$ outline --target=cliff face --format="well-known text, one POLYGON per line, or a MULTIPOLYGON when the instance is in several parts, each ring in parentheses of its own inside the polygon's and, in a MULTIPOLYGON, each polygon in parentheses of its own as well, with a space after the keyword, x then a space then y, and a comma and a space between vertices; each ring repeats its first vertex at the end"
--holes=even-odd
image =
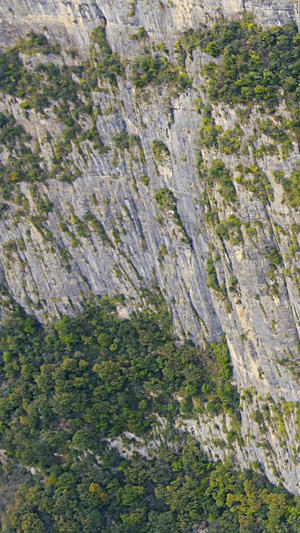
POLYGON ((233 18, 244 12, 253 13, 257 22, 265 26, 271 26, 294 21, 298 16, 298 0, 255 1, 241 0, 223 0, 205 1, 200 3, 194 0, 165 2, 155 1, 151 3, 146 1, 134 0, 130 2, 120 0, 107 2, 91 1, 80 3, 74 0, 68 2, 60 0, 43 0, 39 3, 32 0, 13 0, 9 2, 5 1, 1 2, 0 11, 2 22, 0 33, 0 42, 7 44, 11 43, 13 39, 31 30, 39 30, 45 26, 53 37, 62 42, 64 47, 68 47, 68 41, 77 45, 82 49, 89 47, 89 36, 91 29, 97 26, 100 18, 104 16, 107 21, 107 32, 109 40, 114 50, 118 50, 122 55, 129 44, 128 37, 139 26, 143 26, 152 38, 166 42, 173 42, 177 34, 189 28, 196 28, 201 24, 208 24, 221 17, 233 18))
MULTIPOLYGON (((72 180, 60 179, 58 166, 50 178, 32 183, 16 178, 18 195, 4 198, 0 223, 2 280, 17 301, 43 321, 60 313, 75 313, 89 294, 124 294, 129 306, 143 306, 147 290, 158 285, 172 312, 176 328, 196 342, 217 341, 225 332, 231 355, 235 380, 244 399, 239 439, 229 443, 229 434, 235 431, 229 418, 181 422, 186 430, 196 433, 206 451, 218 458, 234 452, 242 467, 258 460, 272 481, 282 479, 289 490, 299 494, 298 438, 299 388, 297 373, 299 332, 299 247, 298 240, 299 210, 283 202, 283 186, 276 177, 283 173, 289 179, 299 164, 298 143, 292 138, 287 151, 281 140, 275 142, 275 148, 259 152, 259 147, 270 143, 270 135, 258 127, 268 118, 258 106, 254 106, 246 119, 240 119, 242 106, 212 105, 210 120, 224 132, 239 128, 239 150, 225 151, 214 145, 199 146, 199 131, 203 124, 203 106, 207 99, 203 66, 213 59, 196 48, 186 60, 186 71, 193 84, 177 92, 163 84, 138 90, 129 75, 118 78, 113 88, 105 81, 92 91, 93 114, 85 114, 79 123, 84 132, 94 129, 101 140, 101 147, 87 137, 80 143, 71 142, 65 165, 66 173, 76 171, 72 180), (216 186, 208 193, 197 172, 199 153, 209 168, 218 159, 238 179, 234 185, 236 200, 233 207, 216 186), (267 180, 261 190, 253 191, 242 180, 267 180), (270 412, 262 425, 259 416, 267 405, 270 412), (210 220, 209 213, 215 211, 218 217, 210 220), (242 177, 238 165, 246 169, 242 177)), ((62 55, 23 55, 29 71, 40 62, 79 66, 81 60, 69 51, 79 50, 83 59, 88 56, 91 31, 106 20, 106 36, 111 49, 129 61, 124 67, 128 75, 130 63, 145 49, 163 42, 161 54, 174 60, 173 48, 184 30, 211 23, 220 16, 238 18, 241 11, 252 12, 259 23, 270 26, 297 20, 297 7, 290 2, 215 2, 207 4, 190 1, 168 3, 139 1, 98 2, 81 4, 59 1, 23 2, 17 1, 1 3, 2 29, 0 35, 2 44, 11 45, 17 37, 31 30, 45 33, 51 42, 60 42, 62 55), (142 38, 133 38, 141 27, 146 31, 142 38)), ((58 120, 52 109, 42 113, 22 104, 22 97, 3 94, 0 101, 0 112, 9 113, 31 136, 30 147, 39 146, 40 168, 53 170, 53 156, 58 160, 56 143, 68 128, 58 120)), ((289 111, 283 101, 276 114, 290 121, 289 111)), ((9 149, 5 144, 0 156, 4 164, 9 160, 9 149)), ((279 129, 281 119, 272 119, 279 129)))

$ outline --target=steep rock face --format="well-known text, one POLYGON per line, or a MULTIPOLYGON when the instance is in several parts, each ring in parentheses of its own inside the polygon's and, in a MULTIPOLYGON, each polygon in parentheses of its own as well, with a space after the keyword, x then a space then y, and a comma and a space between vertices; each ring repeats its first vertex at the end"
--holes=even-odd
MULTIPOLYGON (((11 293, 20 304, 44 321, 49 317, 78 311, 89 292, 100 295, 122 293, 133 306, 143 306, 149 290, 158 285, 172 312, 178 333, 183 332, 197 342, 216 341, 225 332, 231 353, 235 379, 244 397, 239 439, 228 446, 229 434, 234 432, 230 418, 180 422, 186 430, 194 432, 211 455, 223 457, 234 450, 242 467, 258 460, 274 482, 281 476, 289 489, 298 493, 300 473, 297 460, 299 386, 297 380, 299 309, 298 282, 298 236, 292 228, 299 224, 299 212, 282 203, 283 188, 273 177, 283 171, 289 178, 297 167, 299 160, 298 144, 293 141, 287 155, 280 144, 276 152, 253 155, 251 148, 238 154, 222 153, 215 147, 202 149, 202 154, 208 167, 218 158, 238 177, 237 164, 247 168, 255 167, 265 175, 273 190, 274 197, 267 201, 258 193, 252 194, 241 179, 234 184, 238 200, 234 209, 215 186, 209 197, 196 171, 203 114, 198 101, 205 101, 203 65, 212 59, 196 50, 186 64, 193 86, 182 91, 173 91, 164 85, 137 90, 130 79, 119 78, 115 88, 104 82, 100 90, 93 90, 93 105, 97 110, 96 129, 106 150, 100 149, 87 140, 78 147, 74 143, 68 159, 80 176, 70 183, 55 178, 29 185, 26 181, 19 183, 19 202, 11 199, 0 223, 1 241, 1 273, 11 293), (229 221, 224 238, 216 235, 216 226, 229 221), (210 284, 207 265, 211 259, 216 286, 210 284), (263 426, 259 415, 266 404, 271 405, 263 426), (278 249, 283 260, 276 260, 273 269, 271 252, 278 249), (207 213, 216 209, 219 218, 209 224, 207 213), (166 196, 155 197, 163 189, 166 196)), ((63 45, 63 61, 73 64, 65 50, 79 48, 87 56, 91 32, 105 17, 107 38, 113 50, 130 59, 137 56, 143 44, 130 37, 142 26, 152 42, 163 42, 171 49, 183 30, 211 22, 221 14, 232 17, 244 10, 253 12, 259 22, 269 25, 290 22, 297 14, 291 3, 218 2, 206 4, 174 2, 170 5, 141 2, 81 3, 44 2, 38 3, 3 2, 0 9, 3 22, 1 41, 7 45, 19 34, 47 27, 47 35, 63 45)), ((55 142, 65 129, 50 112, 43 114, 20 107, 20 99, 5 95, 1 98, 0 111, 10 112, 39 145, 44 166, 51 168, 55 142)), ((247 121, 239 121, 237 109, 219 104, 211 110, 216 125, 231 131, 239 122, 241 143, 245 147, 264 118, 256 107, 247 121)), ((29 68, 46 59, 41 55, 26 58, 29 68)), ((269 143, 268 134, 258 134, 256 145, 269 143)), ((87 116, 82 127, 91 128, 93 122, 87 116)), ((62 58, 51 56, 50 60, 60 65, 62 58)), ((288 112, 282 103, 281 115, 288 117, 288 112)), ((0 156, 5 163, 8 153, 4 150, 0 156)))
POLYGON ((50 35, 62 42, 65 47, 72 44, 83 49, 89 47, 89 34, 92 28, 97 26, 101 17, 105 16, 107 23, 107 29, 109 40, 114 50, 124 53, 124 46, 128 46, 128 35, 132 34, 138 26, 143 26, 151 37, 160 41, 172 42, 178 33, 190 28, 196 28, 201 24, 210 23, 221 16, 231 18, 245 11, 254 14, 256 20, 263 25, 270 26, 294 21, 298 14, 298 2, 290 0, 279 0, 266 2, 261 0, 223 0, 205 1, 200 3, 194 0, 165 2, 156 1, 151 3, 146 1, 134 0, 130 3, 126 0, 96 1, 89 0, 83 3, 72 0, 68 2, 60 0, 43 0, 39 3, 32 0, 13 0, 9 2, 5 0, 0 5, 0 14, 2 21, 0 33, 0 42, 4 44, 10 44, 14 38, 31 30, 38 30, 45 26, 50 35))
MULTIPOLYGON (((7 219, 1 223, 6 278, 14 296, 29 310, 28 297, 41 304, 41 309, 36 309, 39 318, 43 320, 45 308, 52 316, 58 312, 71 312, 73 307, 80 308, 80 303, 89 290, 98 295, 120 292, 139 299, 139 288, 144 284, 150 289, 153 284, 158 283, 171 305, 177 322, 196 339, 200 339, 203 327, 208 340, 217 340, 222 330, 214 311, 210 292, 206 285, 205 273, 208 245, 203 222, 203 206, 199 205, 201 194, 195 168, 196 143, 193 137, 187 144, 190 128, 196 132, 200 124, 200 117, 192 111, 194 99, 193 94, 186 94, 174 102, 174 118, 169 126, 170 110, 165 108, 167 93, 161 96, 150 93, 152 100, 135 104, 131 95, 132 88, 121 83, 118 101, 109 97, 100 105, 111 109, 111 102, 122 110, 97 120, 100 136, 105 145, 110 144, 113 137, 127 126, 127 131, 132 134, 142 131, 142 149, 111 151, 106 155, 86 151, 89 157, 87 169, 79 154, 74 151, 72 157, 85 174, 71 184, 51 181, 32 192, 25 183, 20 186, 27 199, 31 215, 38 215, 37 197, 49 198, 55 207, 48 215, 47 228, 52 234, 48 243, 44 233, 26 220, 18 224, 18 234, 7 219), (164 186, 172 190, 178 199, 178 209, 183 218, 185 231, 193 240, 193 247, 186 242, 185 233, 179 230, 170 211, 161 215, 153 195, 164 186), (88 212, 97 218, 102 217, 104 229, 110 239, 103 243, 89 225, 84 237, 76 232, 76 220, 81 221, 88 212), (175 148, 167 159, 157 166, 152 153, 152 142, 156 139, 163 139, 175 148), (62 231, 59 225, 66 220, 79 240, 72 244, 72 235, 62 231), (24 242, 20 249, 11 252, 4 243, 12 240, 24 242), (71 260, 62 261, 62 252, 67 248, 71 260), (150 180, 146 186, 142 180, 143 175, 150 180)), ((37 117, 31 112, 31 125, 26 122, 26 129, 33 134, 38 130, 40 138, 46 136, 37 117)), ((15 113, 17 109, 10 103, 15 113)))

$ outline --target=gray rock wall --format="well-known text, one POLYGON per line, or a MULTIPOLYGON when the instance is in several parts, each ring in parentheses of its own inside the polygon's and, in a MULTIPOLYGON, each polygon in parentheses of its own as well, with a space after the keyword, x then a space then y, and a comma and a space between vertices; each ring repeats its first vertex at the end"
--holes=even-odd
POLYGON ((89 47, 89 34, 92 28, 97 26, 103 15, 107 21, 107 29, 109 40, 114 50, 118 50, 122 54, 127 54, 128 38, 139 26, 143 26, 152 38, 158 41, 172 42, 180 32, 190 28, 196 28, 201 24, 208 24, 220 17, 234 18, 243 12, 252 13, 256 21, 265 26, 270 26, 294 21, 298 16, 298 0, 278 0, 274 1, 254 0, 216 0, 199 2, 195 0, 154 1, 140 0, 134 0, 130 2, 126 0, 90 0, 80 3, 75 0, 66 1, 60 0, 42 0, 38 2, 31 0, 2 0, 0 7, 0 43, 7 44, 20 35, 30 30, 37 30, 43 27, 47 28, 50 36, 54 36, 66 46, 79 46, 82 50, 89 47))

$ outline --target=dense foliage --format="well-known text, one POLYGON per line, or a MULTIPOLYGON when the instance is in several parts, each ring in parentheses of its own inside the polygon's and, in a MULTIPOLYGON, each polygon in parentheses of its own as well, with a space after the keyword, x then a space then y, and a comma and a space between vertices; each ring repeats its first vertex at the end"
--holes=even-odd
POLYGON ((18 308, 3 326, 1 334, 1 396, 0 403, 1 431, 0 446, 6 453, 0 486, 7 485, 2 506, 2 531, 11 532, 137 532, 190 532, 194 525, 209 526, 209 532, 236 531, 296 531, 299 520, 297 503, 282 491, 271 486, 258 474, 233 472, 229 465, 219 466, 208 461, 192 438, 183 437, 174 429, 175 415, 191 416, 201 409, 214 413, 225 409, 233 414, 238 406, 238 395, 230 380, 231 371, 226 343, 214 344, 202 350, 188 343, 175 347, 170 318, 161 302, 159 312, 148 311, 121 321, 116 310, 116 302, 103 298, 99 305, 88 303, 84 312, 75 318, 65 317, 45 329, 31 317, 18 308), (154 434, 158 440, 147 458, 135 452, 129 461, 108 445, 109 440, 118 443, 125 451, 134 443, 137 451, 141 445, 140 437, 150 444, 154 434), (157 415, 166 418, 166 428, 160 425, 157 415), (34 476, 28 473, 24 467, 35 467, 34 476), (159 445, 159 432, 163 440, 159 445), (114 440, 121 436, 123 441, 114 440))
POLYGON ((231 22, 225 21, 218 23, 211 29, 201 29, 197 32, 186 32, 183 44, 187 52, 191 53, 198 46, 215 58, 222 55, 221 63, 210 63, 205 68, 205 72, 209 79, 208 93, 212 100, 224 101, 232 105, 236 103, 252 103, 256 101, 267 101, 271 104, 277 103, 282 97, 282 93, 295 101, 299 100, 300 88, 300 74, 299 63, 300 41, 298 30, 296 24, 273 27, 265 31, 248 17, 243 20, 231 22))
POLYGON ((181 90, 185 89, 191 86, 191 82, 186 73, 181 71, 177 65, 172 64, 164 57, 160 58, 156 58, 150 55, 145 55, 134 60, 132 67, 132 72, 131 79, 136 88, 140 88, 144 87, 151 83, 155 85, 165 84, 169 84, 178 89, 181 90))
POLYGON ((166 312, 157 315, 151 312, 133 317, 129 320, 120 320, 111 301, 102 301, 102 307, 88 305, 84 313, 72 319, 65 317, 46 331, 31 317, 26 317, 18 309, 9 323, 3 327, 0 347, 3 351, 2 364, 3 381, 18 391, 18 402, 8 386, 4 388, 1 401, 2 427, 1 446, 22 461, 23 453, 27 454, 29 443, 36 448, 34 464, 42 467, 49 459, 48 432, 59 426, 64 418, 70 418, 69 429, 71 439, 76 434, 79 418, 81 431, 85 429, 90 448, 96 453, 100 445, 95 430, 100 430, 102 437, 113 438, 127 430, 141 436, 145 435, 155 422, 154 413, 171 418, 182 409, 187 415, 194 412, 192 397, 198 397, 198 409, 203 409, 212 401, 216 412, 226 409, 232 413, 239 403, 236 388, 230 384, 231 368, 226 343, 210 344, 205 351, 192 345, 186 344, 176 348, 172 336, 170 320, 166 312), (182 399, 182 405, 174 398, 174 393, 178 393, 182 399), (37 437, 43 431, 43 444, 39 445, 37 437), (72 428, 71 418, 76 426, 72 428))

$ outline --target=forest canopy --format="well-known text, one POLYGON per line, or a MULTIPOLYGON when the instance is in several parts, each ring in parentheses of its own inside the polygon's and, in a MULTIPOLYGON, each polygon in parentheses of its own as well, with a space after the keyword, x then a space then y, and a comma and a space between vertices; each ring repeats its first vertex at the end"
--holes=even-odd
POLYGON ((225 341, 200 348, 190 342, 180 343, 174 337, 170 317, 164 305, 160 305, 160 312, 147 310, 143 313, 133 313, 129 319, 120 319, 118 312, 119 300, 104 298, 98 303, 87 303, 83 314, 55 321, 45 328, 17 307, 1 329, 1 392, 0 407, 1 427, 0 448, 4 451, 0 488, 2 532, 131 532, 192 532, 196 526, 207 527, 209 532, 298 531, 300 523, 300 507, 298 501, 279 488, 270 485, 262 475, 253 471, 238 472, 229 462, 224 465, 213 463, 207 458, 196 441, 175 429, 176 416, 194 417, 201 411, 214 414, 227 411, 232 416, 238 416, 239 396, 231 381, 230 359, 225 341), (159 424, 158 415, 166 421, 165 429, 159 424), (111 446, 113 442, 121 442, 121 448, 111 446), (153 430, 157 444, 153 447, 153 430))

